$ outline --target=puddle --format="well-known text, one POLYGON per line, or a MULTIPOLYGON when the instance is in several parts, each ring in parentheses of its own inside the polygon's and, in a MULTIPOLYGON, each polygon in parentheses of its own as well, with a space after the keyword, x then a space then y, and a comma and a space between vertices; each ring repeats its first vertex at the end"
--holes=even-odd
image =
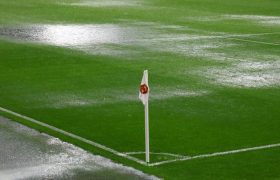
POLYGON ((106 24, 104 25, 36 25, 26 26, 15 28, 1 28, 0 35, 26 41, 39 42, 60 46, 87 46, 96 44, 100 44, 111 43, 118 44, 129 39, 129 34, 131 30, 119 27, 115 25, 106 24))
POLYGON ((224 15, 224 18, 227 19, 245 20, 254 21, 258 23, 269 25, 280 25, 280 16, 271 16, 255 15, 224 15))
MULTIPOLYGON (((99 106, 111 104, 133 102, 139 102, 138 91, 126 91, 124 94, 124 91, 110 90, 102 93, 91 91, 85 91, 74 94, 64 93, 58 93, 38 94, 26 97, 36 103, 36 108, 53 108, 60 109, 68 107, 82 107, 99 106)), ((174 88, 162 87, 160 88, 154 87, 150 98, 151 102, 153 102, 175 98, 188 98, 199 97, 204 96, 209 94, 211 92, 204 90, 190 90, 182 88, 174 88)))
MULTIPOLYGON (((240 50, 238 57, 227 52, 220 51, 221 49, 242 46, 242 42, 224 41, 228 37, 250 37, 266 35, 266 33, 258 34, 245 34, 233 35, 235 34, 208 33, 193 29, 188 27, 162 24, 151 22, 139 22, 122 20, 119 24, 67 24, 53 25, 49 24, 41 25, 28 25, 20 27, 0 28, 0 37, 14 40, 45 44, 68 48, 95 55, 102 55, 127 59, 149 59, 152 53, 168 53, 188 57, 198 57, 210 61, 222 61, 229 62, 228 66, 224 68, 215 67, 211 68, 206 71, 202 68, 199 74, 208 77, 212 77, 216 83, 232 86, 259 87, 279 85, 279 73, 276 68, 272 71, 262 68, 270 65, 258 64, 254 61, 267 61, 265 54, 255 55, 259 53, 253 53, 250 61, 240 50), (258 70, 258 72, 251 72, 250 67, 258 70), (238 65, 239 61, 244 63, 238 65)), ((96 102, 88 102, 87 100, 74 98, 73 101, 69 101, 69 105, 76 105, 80 106, 93 104, 96 102)), ((129 98, 119 98, 127 100, 134 99, 133 92, 129 98)), ((278 63, 279 55, 275 55, 274 63, 278 63)), ((160 98, 172 96, 170 95, 164 95, 160 98)))
POLYGON ((130 0, 96 0, 92 1, 86 0, 88 1, 81 1, 73 3, 65 3, 64 5, 81 6, 98 7, 127 7, 142 6, 143 4, 143 2, 142 1, 130 0))
POLYGON ((230 14, 232 15, 227 14, 225 15, 204 16, 196 17, 186 17, 185 20, 190 21, 210 22, 228 21, 231 20, 243 20, 261 24, 266 25, 276 26, 280 25, 280 16, 272 16, 254 15, 242 15, 230 14))
POLYGON ((271 87, 280 85, 280 57, 279 60, 269 61, 262 61, 244 60, 232 64, 227 67, 220 68, 218 67, 209 68, 203 72, 199 71, 199 73, 203 74, 207 77, 214 80, 214 82, 220 84, 229 86, 240 87, 252 88, 271 87))
POLYGON ((23 41, 28 41, 36 43, 41 43, 64 47, 80 50, 86 53, 113 56, 130 56, 134 57, 143 51, 155 53, 156 52, 166 52, 189 56, 193 56, 210 57, 215 56, 209 50, 222 47, 235 45, 233 44, 225 43, 219 40, 214 40, 215 37, 207 36, 193 33, 193 32, 181 34, 169 31, 170 29, 179 28, 183 28, 181 27, 164 25, 162 26, 155 26, 150 24, 128 25, 123 26, 121 25, 99 24, 101 25, 32 25, 14 28, 0 28, 0 36, 7 38, 23 41), (136 51, 137 47, 140 51, 136 51))

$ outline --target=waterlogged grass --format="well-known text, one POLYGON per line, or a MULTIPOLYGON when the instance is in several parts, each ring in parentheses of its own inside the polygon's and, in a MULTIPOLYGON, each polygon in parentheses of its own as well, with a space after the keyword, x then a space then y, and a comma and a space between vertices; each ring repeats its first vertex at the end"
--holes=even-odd
MULTIPOLYGON (((141 1, 140 5, 122 6, 75 6, 76 1, 0 1, 0 8, 0 73, 0 106, 36 119, 77 135, 102 144, 121 152, 144 152, 144 134, 143 105, 137 100, 138 88, 144 68, 149 70, 151 93, 150 109, 151 151, 177 154, 187 156, 278 143, 280 138, 279 132, 280 126, 279 62, 280 58, 279 34, 280 26, 275 24, 258 23, 254 20, 230 18, 230 14, 237 15, 279 16, 280 4, 276 1, 199 1, 141 1), (97 42, 90 44, 66 45, 52 42, 49 37, 42 40, 18 38, 16 33, 12 35, 3 34, 2 27, 15 28, 33 24, 64 25, 84 25, 109 24, 117 27, 137 29, 128 33, 129 39, 123 38, 117 42, 97 42), (241 34, 246 36, 236 36, 247 41, 238 41, 227 37, 241 34), (276 45, 255 43, 250 41, 272 42, 276 45), (259 35, 252 34, 268 32, 273 34, 259 35), (111 53, 114 49, 118 53, 111 53)), ((101 154, 114 160, 137 168, 145 172, 168 179, 250 179, 279 178, 279 148, 226 156, 180 162, 152 167, 146 167, 116 156, 33 124, 27 123, 4 113, 1 114, 45 132, 52 134, 95 153, 101 154)), ((168 158, 157 155, 151 159, 157 161, 168 158)), ((144 159, 143 154, 134 156, 144 159)), ((79 42, 80 35, 75 40, 79 42)), ((48 35, 48 31, 42 31, 48 35)))

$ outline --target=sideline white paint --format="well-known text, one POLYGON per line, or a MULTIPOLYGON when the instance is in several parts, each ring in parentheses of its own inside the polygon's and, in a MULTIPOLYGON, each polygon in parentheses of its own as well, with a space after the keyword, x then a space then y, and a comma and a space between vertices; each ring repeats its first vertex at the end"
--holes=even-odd
MULTIPOLYGON (((280 147, 280 143, 253 147, 240 149, 233 150, 221 152, 217 152, 192 156, 183 156, 183 155, 173 160, 162 161, 154 163, 147 164, 146 162, 131 156, 128 154, 139 153, 139 152, 122 153, 95 142, 89 140, 73 134, 60 129, 42 122, 38 121, 34 119, 20 114, 4 108, 0 106, 0 111, 5 112, 14 116, 19 117, 26 120, 50 129, 70 137, 81 141, 88 144, 92 145, 105 151, 109 152, 118 156, 120 156, 133 161, 142 165, 149 166, 155 166, 181 161, 185 161, 189 160, 206 158, 218 156, 222 156, 231 154, 235 154, 244 152, 260 150, 264 149, 268 149, 278 147, 280 147)), ((172 155, 169 153, 159 153, 157 154, 168 155, 172 155)))

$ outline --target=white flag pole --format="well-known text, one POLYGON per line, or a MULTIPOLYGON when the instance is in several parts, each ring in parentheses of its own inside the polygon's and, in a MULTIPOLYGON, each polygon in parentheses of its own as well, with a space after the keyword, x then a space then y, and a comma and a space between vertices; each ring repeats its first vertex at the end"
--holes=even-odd
MULTIPOLYGON (((150 161, 150 154, 149 139, 149 98, 148 98, 145 104, 145 108, 144 106, 145 110, 145 146, 146 158, 146 162, 149 163, 150 161)), ((146 82, 148 85, 148 70, 146 70, 147 82, 146 82)))
POLYGON ((150 155, 149 140, 149 114, 148 101, 147 101, 144 108, 145 108, 145 146, 146 162, 149 163, 150 161, 150 155))
POLYGON ((148 70, 144 70, 144 71, 140 87, 139 95, 139 99, 141 100, 144 105, 145 117, 145 153, 146 163, 149 163, 150 161, 150 155, 149 138, 149 109, 148 107, 149 93, 148 78, 148 70))

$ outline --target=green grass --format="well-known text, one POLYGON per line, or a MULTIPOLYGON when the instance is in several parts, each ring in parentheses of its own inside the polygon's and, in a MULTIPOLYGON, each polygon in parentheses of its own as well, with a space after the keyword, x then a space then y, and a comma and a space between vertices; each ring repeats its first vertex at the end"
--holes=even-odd
MULTIPOLYGON (((151 92, 150 111, 151 151, 179 154, 187 156, 278 143, 280 138, 280 102, 279 73, 280 46, 239 41, 224 38, 212 39, 197 39, 186 41, 164 41, 160 43, 153 41, 149 44, 120 45, 107 44, 123 51, 128 51, 127 55, 98 55, 64 47, 20 41, 2 36, 0 31, 0 106, 36 119, 64 130, 107 146, 121 152, 144 151, 144 133, 143 106, 137 98, 139 85, 144 69, 149 69, 151 92), (244 74, 250 76, 268 75, 268 81, 273 83, 264 86, 246 86, 246 82, 226 82, 244 74), (244 63, 267 63, 273 66, 247 69, 240 65, 244 63), (206 50, 194 55, 195 48, 205 44, 211 47, 206 50), (190 44, 191 48, 184 53, 176 50, 180 47, 187 48, 190 44), (180 93, 193 93, 198 95, 180 95, 180 93), (222 60, 218 58, 223 53, 222 60), (179 93, 171 95, 174 91, 179 93)), ((122 26, 133 26, 132 22, 152 22, 157 25, 144 25, 143 36, 149 33, 148 29, 152 31, 151 37, 169 34, 172 37, 191 35, 252 34, 271 32, 276 34, 245 37, 238 38, 264 42, 280 43, 280 25, 263 24, 254 20, 238 19, 215 19, 229 14, 244 15, 275 16, 280 16, 280 2, 275 0, 261 1, 262 0, 231 1, 227 0, 167 1, 154 0, 145 2, 143 6, 90 7, 62 5, 53 0, 44 1, 26 0, 1 0, 0 5, 0 27, 30 24, 114 24, 122 26), (159 29, 164 25, 176 25, 184 28, 178 29, 167 28, 159 29), (203 18, 212 20, 198 20, 203 18)), ((22 123, 53 135, 80 146, 94 153, 100 154, 119 162, 166 179, 279 179, 279 148, 270 149, 225 156, 179 162, 153 167, 146 167, 51 131, 1 112, 0 113, 22 123)), ((151 157, 155 161, 163 157, 151 157)), ((145 159, 140 154, 139 158, 145 159)))

